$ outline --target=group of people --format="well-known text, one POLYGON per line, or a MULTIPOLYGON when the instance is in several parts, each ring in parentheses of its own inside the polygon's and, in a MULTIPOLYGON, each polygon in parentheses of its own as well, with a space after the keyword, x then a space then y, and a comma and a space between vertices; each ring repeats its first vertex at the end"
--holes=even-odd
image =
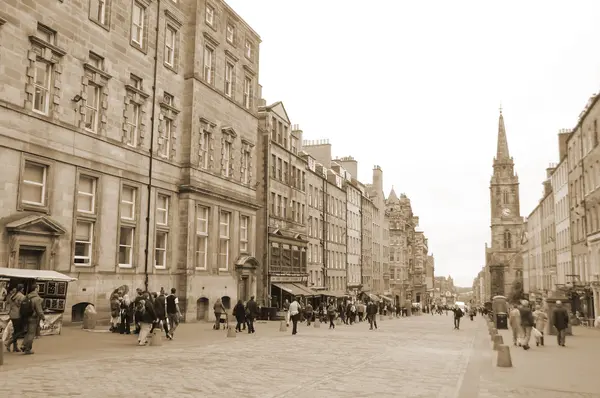
MULTIPOLYGON (((258 317, 259 309, 254 296, 252 296, 245 305, 242 300, 239 300, 235 306, 232 313, 236 320, 236 325, 235 330, 237 334, 247 329, 249 334, 255 333, 254 321, 258 317)), ((213 307, 215 318, 215 323, 213 327, 214 330, 220 330, 223 315, 227 316, 226 310, 220 298, 218 298, 213 307)), ((229 320, 225 319, 226 323, 229 320)))
MULTIPOLYGON (((513 343, 516 346, 520 346, 525 350, 529 350, 532 331, 534 333, 536 346, 544 346, 544 335, 546 327, 548 324, 548 314, 542 309, 540 305, 536 305, 533 312, 530 304, 527 300, 522 300, 520 305, 515 304, 509 313, 509 323, 512 331, 513 343)), ((569 315, 567 309, 563 306, 561 301, 556 301, 556 307, 553 311, 552 318, 553 322, 552 326, 556 328, 558 345, 564 347, 566 334, 569 324, 569 315)))
POLYGON ((35 354, 32 349, 34 340, 39 333, 40 325, 45 319, 42 306, 42 299, 39 295, 39 289, 38 285, 34 285, 29 293, 25 295, 25 285, 19 284, 10 291, 5 297, 8 307, 10 321, 6 331, 12 330, 12 336, 7 333, 7 337, 4 342, 7 351, 20 352, 27 355, 35 354), (18 345, 18 340, 22 339, 22 344, 20 348, 18 345))
POLYGON ((135 329, 133 333, 138 335, 138 344, 143 347, 149 343, 148 339, 156 329, 163 329, 165 334, 166 338, 172 340, 174 337, 174 333, 182 317, 179 305, 179 301, 176 295, 176 289, 172 288, 170 294, 166 294, 164 288, 160 288, 160 292, 149 292, 138 288, 136 291, 136 296, 132 302, 129 297, 126 291, 120 289, 113 293, 110 299, 111 317, 111 323, 110 330, 114 333, 127 334, 131 334, 131 325, 133 321, 135 329))

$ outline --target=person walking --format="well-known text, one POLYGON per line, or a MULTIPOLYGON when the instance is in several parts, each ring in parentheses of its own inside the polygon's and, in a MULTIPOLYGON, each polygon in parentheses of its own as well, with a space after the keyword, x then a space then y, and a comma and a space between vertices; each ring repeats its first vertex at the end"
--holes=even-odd
POLYGON ((536 311, 534 311, 533 316, 536 329, 541 333, 541 337, 536 337, 536 346, 544 346, 544 332, 547 324, 548 318, 547 314, 541 310, 541 306, 537 305, 536 307, 536 311))
POLYGON ((160 292, 154 301, 154 307, 156 316, 158 320, 158 327, 162 326, 162 327, 165 332, 165 337, 170 339, 169 326, 168 326, 166 310, 166 298, 164 293, 164 288, 161 288, 160 292))
POLYGON ((213 327, 214 330, 220 330, 220 326, 221 314, 226 312, 221 300, 221 298, 218 298, 215 303, 213 308, 215 317, 215 323, 213 327))
POLYGON ((296 296, 289 307, 289 312, 293 327, 292 330, 292 335, 298 334, 297 333, 297 325, 300 318, 300 311, 301 307, 296 296))
POLYGON ((553 325, 557 330, 557 341, 559 346, 565 347, 566 332, 568 328, 569 324, 569 315, 566 309, 563 305, 561 301, 556 301, 556 307, 553 312, 553 325))
POLYGON ((242 332, 242 326, 246 321, 246 317, 245 315, 246 311, 243 303, 242 300, 238 300, 238 302, 234 308, 233 311, 233 315, 236 319, 236 326, 235 328, 236 332, 242 332))
POLYGON ((529 307, 529 302, 526 300, 522 300, 519 308, 521 323, 522 333, 523 339, 521 343, 524 350, 529 350, 530 348, 529 343, 532 329, 534 322, 532 313, 529 307))
POLYGON ((513 343, 516 347, 520 345, 521 328, 521 322, 520 313, 517 305, 515 303, 509 313, 509 322, 511 329, 512 333, 513 343))
POLYGON ((335 317, 335 307, 333 303, 333 301, 332 300, 327 308, 327 313, 329 321, 329 329, 335 329, 335 325, 334 321, 335 317))
POLYGON ((153 324, 157 321, 157 317, 155 312, 153 303, 151 299, 150 293, 145 292, 139 297, 141 297, 137 302, 137 311, 139 319, 140 327, 138 338, 138 345, 143 346, 148 345, 148 339, 149 335, 153 328, 153 324))
POLYGON ((283 308, 285 312, 285 316, 286 326, 289 327, 290 317, 289 308, 290 304, 288 300, 286 299, 283 305, 283 308))
POLYGON ((176 288, 171 288, 171 292, 166 298, 166 307, 167 317, 169 325, 169 329, 170 339, 173 340, 175 331, 182 317, 179 305, 179 301, 176 295, 176 288))
POLYGON ((378 310, 378 306, 372 301, 370 301, 367 305, 366 312, 367 310, 367 318, 369 322, 370 328, 369 330, 373 330, 373 328, 378 329, 376 318, 378 310))
POLYGON ((454 323, 454 329, 456 330, 460 330, 460 321, 464 314, 462 310, 459 306, 456 305, 452 310, 454 315, 453 317, 454 323))
POLYGON ((39 285, 36 284, 34 290, 29 293, 23 300, 20 307, 20 318, 27 328, 24 340, 23 341, 23 353, 27 355, 35 354, 32 350, 33 342, 36 336, 37 327, 41 321, 45 321, 45 316, 43 313, 42 304, 42 300, 39 294, 39 285))
POLYGON ((16 288, 12 289, 9 295, 7 295, 6 300, 8 303, 10 321, 12 322, 13 328, 13 334, 11 339, 5 342, 6 348, 9 353, 11 345, 14 352, 19 352, 19 349, 17 345, 18 339, 24 337, 24 331, 25 323, 20 314, 21 303, 25 299, 24 290, 24 285, 18 284, 16 288))
POLYGON ((255 319, 258 314, 258 307, 256 302, 254 296, 252 296, 246 305, 246 319, 248 327, 248 334, 255 333, 254 322, 255 319))
POLYGON ((307 322, 307 326, 310 326, 313 316, 313 309, 312 305, 308 302, 307 301, 304 311, 307 322))

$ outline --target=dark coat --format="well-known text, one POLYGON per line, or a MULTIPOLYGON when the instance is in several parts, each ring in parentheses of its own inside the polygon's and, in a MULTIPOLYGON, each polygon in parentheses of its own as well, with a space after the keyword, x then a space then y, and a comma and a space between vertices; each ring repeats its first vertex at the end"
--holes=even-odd
POLYGON ((246 314, 246 310, 243 304, 241 303, 237 303, 233 310, 233 314, 238 322, 243 322, 245 319, 246 314))
POLYGON ((558 307, 554 309, 553 314, 553 325, 557 328, 555 329, 560 330, 567 329, 569 324, 569 315, 567 310, 563 307, 558 307))
POLYGON ((164 295, 160 294, 154 302, 154 308, 156 315, 158 319, 162 320, 166 319, 166 315, 165 302, 166 299, 164 295))
POLYGON ((533 316, 531 310, 527 307, 520 307, 519 309, 521 320, 521 326, 524 327, 533 327, 534 323, 533 316))
POLYGON ((255 318, 258 314, 258 307, 257 302, 251 299, 247 302, 246 307, 246 316, 250 318, 255 318))

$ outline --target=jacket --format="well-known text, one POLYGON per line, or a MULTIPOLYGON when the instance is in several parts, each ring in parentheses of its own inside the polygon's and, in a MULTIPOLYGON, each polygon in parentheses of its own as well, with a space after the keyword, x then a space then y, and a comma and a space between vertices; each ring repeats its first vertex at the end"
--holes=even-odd
POLYGON ((219 313, 218 314, 226 312, 224 307, 221 301, 216 301, 213 308, 215 313, 219 313))
POLYGON ((533 316, 531 310, 527 307, 521 307, 519 309, 521 321, 521 326, 524 327, 531 327, 534 325, 534 321, 533 316))
POLYGON ((33 315, 29 318, 31 319, 36 318, 39 320, 45 320, 45 317, 43 311, 42 304, 43 300, 42 299, 36 291, 31 291, 27 296, 31 301, 33 309, 33 315))
POLYGON ((564 307, 558 307, 554 309, 553 314, 553 326, 558 330, 560 330, 567 329, 569 324, 569 315, 567 311, 564 307))
POLYGON ((154 302, 154 308, 156 315, 158 319, 162 320, 166 319, 166 314, 165 301, 166 299, 164 295, 159 295, 155 301, 154 302))
POLYGON ((547 314, 543 311, 539 310, 536 310, 533 314, 535 326, 540 332, 544 332, 545 329, 547 324, 548 318, 547 314))
POLYGON ((241 303, 236 304, 236 305, 233 310, 233 315, 237 318, 235 319, 241 322, 245 319, 245 311, 246 311, 243 304, 241 303))
POLYGON ((247 317, 254 318, 258 315, 258 307, 256 301, 255 301, 251 299, 251 300, 247 302, 246 307, 246 313, 247 317))
POLYGON ((149 300, 143 299, 141 299, 145 301, 144 306, 145 310, 141 318, 141 322, 147 323, 151 323, 155 322, 157 318, 153 303, 149 300))
POLYGON ((510 310, 509 317, 509 323, 511 328, 514 329, 519 329, 521 325, 521 320, 520 311, 516 308, 514 308, 510 310))
POLYGON ((25 295, 20 292, 16 292, 15 294, 6 296, 6 300, 9 306, 9 319, 20 319, 20 310, 21 304, 25 297, 25 295))

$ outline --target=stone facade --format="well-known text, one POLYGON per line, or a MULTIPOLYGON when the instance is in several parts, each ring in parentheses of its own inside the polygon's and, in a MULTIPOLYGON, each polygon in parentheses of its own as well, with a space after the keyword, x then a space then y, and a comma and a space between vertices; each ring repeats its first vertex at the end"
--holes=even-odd
POLYGON ((520 215, 519 180, 514 170, 514 162, 509 153, 503 116, 500 112, 498 131, 498 139, 497 152, 493 165, 494 170, 490 185, 491 223, 491 247, 486 248, 486 269, 490 274, 490 296, 488 300, 497 295, 507 295, 515 278, 520 277, 522 272, 522 259, 520 249, 522 235, 523 219, 520 215))
POLYGON ((366 193, 361 199, 362 213, 362 235, 361 239, 362 247, 362 279, 363 291, 372 292, 374 291, 374 277, 375 273, 374 266, 374 254, 373 250, 374 246, 373 231, 373 218, 377 211, 378 210, 372 200, 371 200, 366 193))
POLYGON ((372 254, 373 268, 372 285, 373 293, 378 294, 390 294, 389 287, 389 225, 385 215, 385 197, 383 191, 383 171, 380 166, 375 165, 373 169, 372 183, 365 185, 367 193, 374 204, 372 223, 372 237, 373 241, 372 245, 373 249, 372 254), (388 257, 384 259, 384 254, 388 257))
POLYGON ((552 175, 551 180, 554 202, 555 231, 556 253, 556 260, 557 268, 555 285, 565 286, 567 279, 566 275, 571 273, 571 249, 570 226, 569 203, 568 164, 566 154, 566 150, 560 157, 561 161, 557 166, 552 175))
POLYGON ((108 296, 118 286, 177 289, 187 320, 210 319, 213 300, 222 297, 231 302, 256 293, 255 226, 259 203, 255 187, 257 123, 256 95, 258 84, 260 37, 223 1, 182 0, 178 1, 112 0, 105 2, 60 2, 46 0, 30 3, 1 2, 0 7, 2 45, 0 51, 0 157, 4 171, 0 177, 0 262, 3 266, 56 270, 79 278, 70 285, 66 308, 76 319, 87 303, 94 303, 102 315, 108 311, 108 296))

